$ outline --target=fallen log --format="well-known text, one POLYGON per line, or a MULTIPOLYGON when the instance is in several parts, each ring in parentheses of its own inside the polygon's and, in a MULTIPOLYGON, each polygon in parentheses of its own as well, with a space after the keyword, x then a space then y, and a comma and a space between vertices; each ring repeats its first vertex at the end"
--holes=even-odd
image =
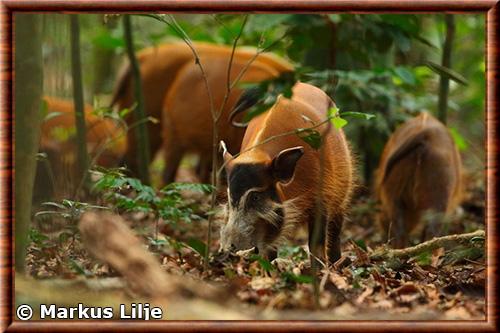
POLYGON ((120 273, 127 282, 132 290, 141 296, 149 298, 167 296, 174 292, 176 285, 173 281, 169 281, 168 277, 161 269, 159 264, 152 254, 145 249, 143 244, 128 227, 120 216, 107 212, 87 212, 82 217, 79 224, 79 227, 85 248, 96 258, 107 263, 120 273))
POLYGON ((176 294, 207 299, 221 299, 220 294, 225 291, 205 282, 186 277, 177 276, 168 274, 161 269, 160 264, 153 254, 147 250, 143 243, 127 225, 121 216, 107 212, 86 212, 80 220, 79 227, 85 248, 96 258, 108 264, 121 274, 132 291, 140 297, 151 298, 168 298, 176 294))
POLYGON ((377 249, 369 256, 371 260, 381 260, 395 258, 406 258, 415 256, 426 251, 431 251, 441 247, 449 247, 458 244, 471 246, 471 240, 475 238, 484 238, 485 234, 484 230, 479 230, 470 233, 449 235, 440 237, 437 237, 430 240, 411 247, 400 249, 391 249, 384 246, 377 249))

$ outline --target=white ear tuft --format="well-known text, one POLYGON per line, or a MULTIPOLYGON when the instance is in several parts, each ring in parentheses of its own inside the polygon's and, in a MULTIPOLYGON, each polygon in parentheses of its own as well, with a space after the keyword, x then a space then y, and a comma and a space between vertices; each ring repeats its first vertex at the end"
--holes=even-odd
POLYGON ((222 139, 219 144, 220 151, 221 151, 223 156, 224 162, 226 164, 233 159, 233 156, 228 152, 227 147, 224 141, 222 139))

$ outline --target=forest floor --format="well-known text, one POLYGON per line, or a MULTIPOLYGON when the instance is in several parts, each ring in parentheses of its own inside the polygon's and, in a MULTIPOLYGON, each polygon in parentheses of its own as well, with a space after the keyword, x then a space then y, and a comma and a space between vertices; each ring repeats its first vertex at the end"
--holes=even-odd
MULTIPOLYGON (((375 207, 372 199, 358 191, 353 203, 349 218, 344 226, 342 236, 342 257, 333 268, 321 270, 319 282, 319 308, 314 302, 310 263, 308 257, 305 231, 298 232, 290 244, 281 248, 278 259, 271 263, 249 252, 222 256, 213 254, 208 270, 204 272, 200 246, 205 239, 207 220, 198 220, 187 223, 161 224, 157 230, 155 221, 150 216, 139 213, 122 214, 127 223, 141 238, 167 273, 209 283, 224 289, 214 303, 226 304, 231 299, 232 311, 246 314, 245 318, 282 319, 361 319, 470 320, 484 320, 486 272, 484 248, 472 247, 438 248, 411 258, 376 261, 370 259, 370 254, 383 243, 383 236, 375 223, 375 207), (156 239, 156 245, 151 244, 152 237, 156 239)), ((63 237, 58 232, 46 233, 32 231, 27 260, 28 274, 38 280, 106 279, 121 276, 116 270, 90 256, 77 233, 71 237, 63 237)), ((479 173, 467 181, 467 194, 460 210, 448 224, 448 235, 469 232, 484 228, 485 189, 483 174, 479 173)), ((197 201, 199 212, 208 211, 209 197, 187 194, 187 200, 197 201)), ((211 248, 214 253, 218 247, 218 227, 214 226, 211 248)), ((212 319, 228 319, 224 313, 207 315, 212 319)), ((165 316, 170 319, 168 307, 165 316)))

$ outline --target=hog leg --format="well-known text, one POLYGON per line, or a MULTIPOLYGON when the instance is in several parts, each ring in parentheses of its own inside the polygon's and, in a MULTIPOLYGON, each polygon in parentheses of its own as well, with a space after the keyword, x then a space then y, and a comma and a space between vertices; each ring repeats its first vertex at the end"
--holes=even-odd
POLYGON ((207 184, 211 183, 211 164, 212 164, 210 156, 200 155, 200 159, 197 168, 197 175, 201 183, 203 183, 207 184))
POLYGON ((310 259, 311 261, 311 265, 318 265, 315 267, 320 267, 320 264, 316 258, 320 260, 324 261, 325 257, 325 239, 326 225, 324 216, 321 217, 320 221, 318 221, 317 226, 318 230, 315 230, 315 217, 313 213, 309 221, 308 228, 309 238, 308 242, 309 248, 311 255, 310 259), (316 244, 313 244, 313 239, 316 231, 317 237, 316 244))
POLYGON ((441 235, 443 229, 443 225, 448 198, 446 195, 436 196, 437 197, 432 198, 433 201, 431 205, 433 207, 427 210, 427 218, 426 223, 423 230, 423 234, 422 241, 424 241, 441 235))
POLYGON ((329 264, 335 263, 341 256, 340 237, 340 233, 343 225, 344 215, 339 213, 340 214, 335 214, 328 224, 327 227, 327 234, 326 251, 329 264))
POLYGON ((393 219, 393 221, 391 233, 394 237, 393 243, 396 248, 403 248, 408 246, 409 240, 408 232, 407 227, 405 221, 405 216, 401 201, 396 204, 395 213, 393 219))
POLYGON ((165 158, 165 168, 163 176, 163 180, 166 185, 171 183, 175 181, 175 177, 180 163, 182 158, 183 153, 181 148, 177 146, 171 145, 168 142, 166 146, 164 152, 165 150, 164 160, 165 158))
POLYGON ((427 220, 425 220, 424 233, 422 241, 438 236, 442 233, 444 223, 443 219, 446 212, 451 195, 452 188, 454 187, 454 179, 449 170, 449 167, 445 159, 436 154, 432 155, 429 154, 429 157, 422 166, 422 171, 428 171, 424 174, 428 176, 423 178, 424 172, 422 172, 422 176, 419 180, 417 191, 421 194, 420 199, 419 207, 423 213, 422 215, 427 215, 427 220))

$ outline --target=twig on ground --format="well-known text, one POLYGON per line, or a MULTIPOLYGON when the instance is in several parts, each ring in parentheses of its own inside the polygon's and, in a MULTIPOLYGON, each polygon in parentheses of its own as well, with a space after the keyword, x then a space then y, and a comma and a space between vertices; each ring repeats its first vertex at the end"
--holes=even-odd
POLYGON ((485 237, 485 233, 484 230, 479 230, 470 233, 449 235, 435 238, 412 247, 401 249, 390 249, 383 247, 373 252, 370 256, 370 260, 380 260, 394 258, 405 258, 417 255, 423 252, 433 250, 442 247, 446 247, 456 243, 464 245, 468 245, 473 238, 478 237, 485 237))

